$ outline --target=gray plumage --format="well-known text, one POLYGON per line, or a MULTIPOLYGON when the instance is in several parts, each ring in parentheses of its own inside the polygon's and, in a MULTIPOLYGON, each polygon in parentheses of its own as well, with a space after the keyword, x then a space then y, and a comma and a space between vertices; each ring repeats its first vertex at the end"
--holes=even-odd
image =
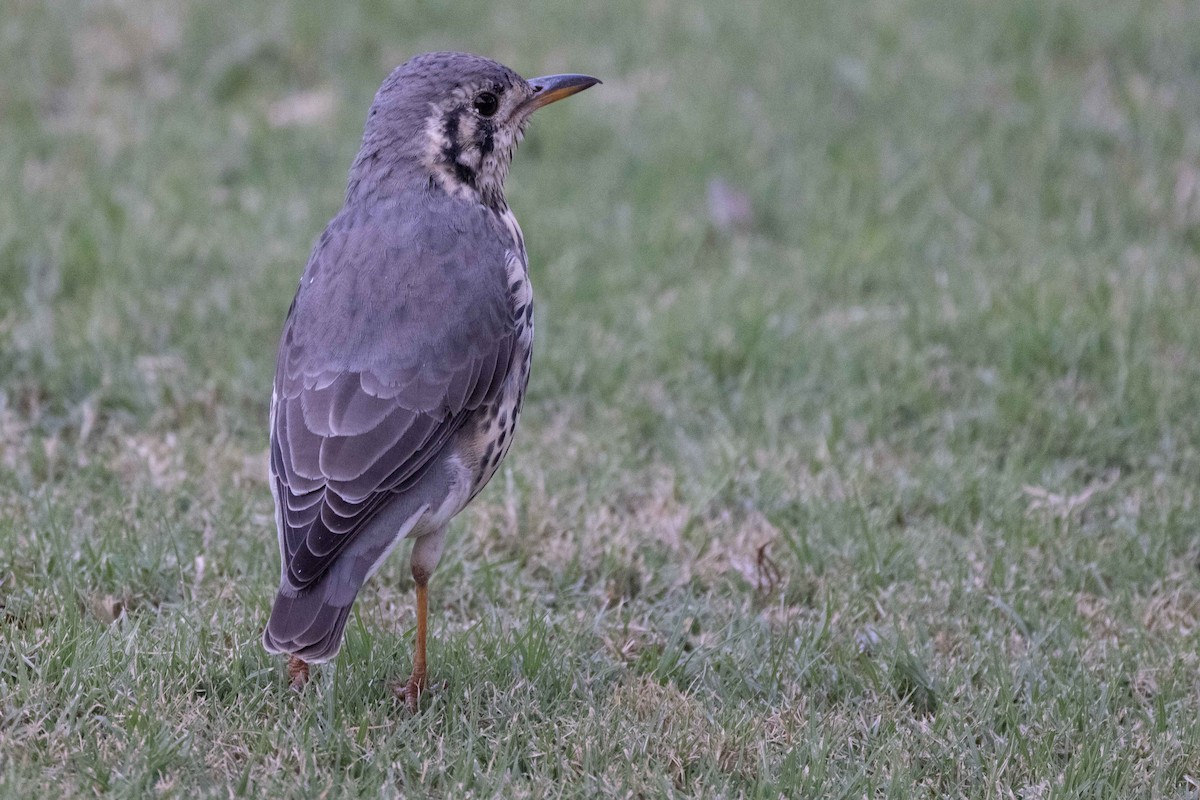
POLYGON ((284 326, 278 354, 271 409, 270 471, 282 563, 280 586, 262 641, 267 650, 311 662, 327 661, 337 654, 348 614, 361 587, 399 540, 415 537, 412 565, 422 587, 440 558, 446 525, 489 480, 512 441, 528 377, 533 335, 532 303, 523 237, 504 200, 503 184, 511 158, 532 110, 598 82, 585 76, 553 76, 528 82, 495 61, 459 53, 434 53, 409 60, 383 82, 369 111, 361 148, 350 171, 345 204, 315 244, 284 326))

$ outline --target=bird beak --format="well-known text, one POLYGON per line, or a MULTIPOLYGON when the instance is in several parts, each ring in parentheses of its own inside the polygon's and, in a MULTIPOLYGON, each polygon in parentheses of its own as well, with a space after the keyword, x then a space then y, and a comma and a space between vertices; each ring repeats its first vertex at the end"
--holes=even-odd
POLYGON ((535 93, 527 102, 531 111, 582 91, 601 82, 598 78, 579 74, 560 74, 540 77, 529 80, 529 84, 535 93))

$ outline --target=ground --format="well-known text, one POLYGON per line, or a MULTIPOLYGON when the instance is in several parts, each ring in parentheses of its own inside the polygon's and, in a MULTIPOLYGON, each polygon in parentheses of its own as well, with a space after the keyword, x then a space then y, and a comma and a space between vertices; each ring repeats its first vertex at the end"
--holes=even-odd
POLYGON ((328 797, 376 796, 1194 798, 1200 787, 1200 9, 1185 0, 918 0, 496 4, 116 1, 14 0, 0 18, 0 674, 0 797, 328 797), (431 670, 446 686, 410 717, 386 687, 410 668, 414 591, 403 557, 394 557, 361 597, 340 659, 297 695, 258 642, 279 572, 266 465, 266 417, 277 334, 311 243, 338 207, 369 99, 388 69, 416 52, 449 47, 488 54, 529 75, 576 70, 605 83, 540 114, 517 156, 507 195, 526 233, 538 305, 533 377, 517 443, 498 476, 458 522, 431 588, 431 670))

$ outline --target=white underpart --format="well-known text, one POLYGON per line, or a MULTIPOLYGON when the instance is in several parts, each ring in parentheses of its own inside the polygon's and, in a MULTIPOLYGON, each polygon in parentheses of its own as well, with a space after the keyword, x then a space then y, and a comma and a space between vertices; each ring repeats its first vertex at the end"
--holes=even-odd
POLYGON ((442 466, 451 473, 451 488, 439 506, 433 510, 427 503, 404 521, 391 542, 377 559, 368 572, 368 579, 374 575, 399 544, 407 538, 417 538, 419 544, 414 545, 413 564, 422 568, 428 573, 432 573, 441 555, 441 543, 450 520, 465 507, 470 498, 471 481, 470 470, 466 468, 458 455, 450 455, 442 466), (418 545, 429 537, 435 539, 418 550, 418 545), (422 555, 423 559, 418 559, 418 552, 422 555))
POLYGON ((431 511, 422 524, 420 535, 445 527, 455 515, 464 508, 469 499, 471 484, 471 476, 470 471, 457 454, 450 454, 442 467, 451 473, 451 487, 441 505, 436 509, 431 511))
POLYGON ((527 296, 518 299, 522 303, 528 303, 531 299, 531 291, 528 285, 527 276, 527 257, 522 231, 511 209, 506 206, 500 214, 501 219, 517 248, 516 252, 507 252, 506 267, 509 285, 519 277, 526 283, 525 290, 527 296))
MULTIPOLYGON (((528 379, 534 331, 532 315, 525 315, 532 302, 532 288, 528 278, 525 258, 510 251, 506 260, 506 275, 510 289, 510 300, 517 324, 517 346, 513 351, 504 383, 498 401, 498 413, 492 414, 481 437, 482 442, 497 443, 499 451, 493 461, 483 467, 482 477, 475 483, 474 492, 479 492, 490 480, 512 445, 520 415, 524 390, 528 379)), ((503 217, 516 242, 521 243, 521 231, 512 215, 506 210, 503 217)))
POLYGON ((429 507, 425 505, 407 519, 402 525, 394 538, 372 565, 368 572, 364 582, 374 576, 398 545, 409 536, 428 511, 429 507))

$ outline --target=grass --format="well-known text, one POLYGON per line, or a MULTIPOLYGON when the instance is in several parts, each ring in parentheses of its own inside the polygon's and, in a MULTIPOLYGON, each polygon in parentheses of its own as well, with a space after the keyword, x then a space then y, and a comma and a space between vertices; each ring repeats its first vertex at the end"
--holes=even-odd
POLYGON ((0 611, 0 797, 432 796, 1198 798, 1200 790, 1200 12, 1184 1, 1017 0, 598 4, 343 4, 280 0, 221 9, 200 2, 11 2, 0 27, 0 611), (340 660, 297 697, 257 641, 279 573, 265 469, 266 409, 277 334, 311 241, 338 207, 369 98, 389 68, 414 52, 449 47, 485 52, 528 74, 580 70, 606 83, 543 114, 518 154, 508 192, 528 239, 538 305, 538 344, 522 433, 500 474, 458 522, 432 588, 431 667, 449 685, 411 718, 385 688, 409 669, 413 589, 403 558, 393 559, 362 595, 340 660))

